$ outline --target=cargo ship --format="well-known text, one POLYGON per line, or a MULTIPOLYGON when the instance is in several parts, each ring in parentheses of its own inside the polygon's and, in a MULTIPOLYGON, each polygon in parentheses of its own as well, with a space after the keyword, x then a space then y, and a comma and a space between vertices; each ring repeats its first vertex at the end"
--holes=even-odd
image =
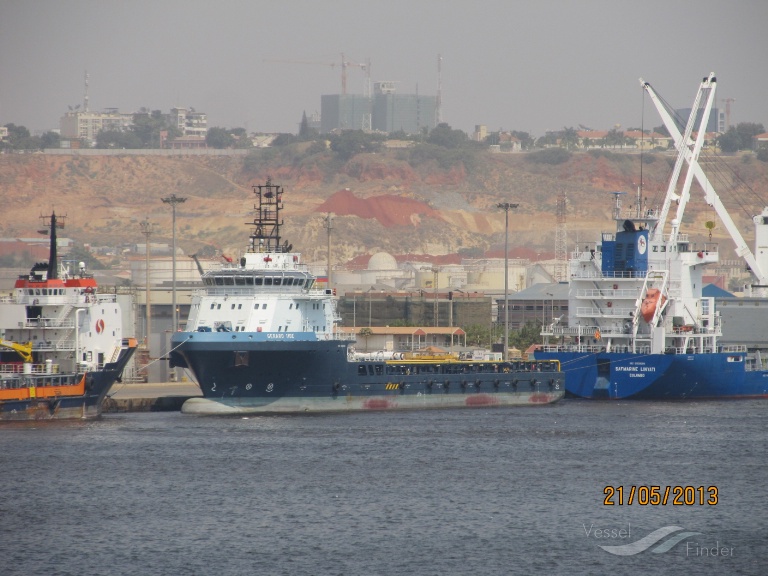
POLYGON ((40 420, 91 419, 100 416, 103 401, 113 383, 118 380, 137 347, 137 340, 122 336, 122 312, 114 294, 101 294, 94 278, 81 262, 74 271, 64 264, 59 268, 57 253, 57 231, 62 225, 54 213, 44 220, 50 235, 49 261, 34 264, 29 273, 16 279, 12 294, 0 299, 0 420, 40 420))
POLYGON ((678 154, 663 204, 658 208, 645 207, 639 189, 633 207, 622 209, 622 192, 614 192, 613 219, 616 231, 602 233, 598 241, 572 253, 569 270, 568 323, 555 322, 542 328, 543 344, 535 354, 536 359, 561 362, 568 396, 592 399, 646 399, 661 400, 745 398, 768 397, 768 373, 759 352, 750 352, 745 345, 721 345, 721 320, 713 297, 702 296, 704 270, 719 260, 718 245, 710 241, 697 243, 680 230, 694 177, 698 180, 708 205, 714 208, 757 279, 752 289, 761 292, 768 287, 766 251, 757 249, 768 242, 768 207, 754 218, 757 259, 749 249, 698 162, 717 81, 713 73, 702 81, 683 134, 651 85, 641 79, 642 87, 649 93, 677 146, 678 154), (663 229, 673 204, 677 207, 668 232, 663 229), (678 181, 685 163, 689 166, 680 189, 678 181), (698 132, 693 128, 703 103, 698 132))
POLYGON ((169 355, 171 368, 183 368, 202 390, 202 397, 188 399, 181 408, 184 414, 267 414, 512 406, 537 406, 553 403, 564 396, 564 384, 557 360, 537 361, 493 361, 463 360, 451 354, 443 355, 391 352, 376 355, 356 353, 352 337, 340 329, 334 290, 322 286, 280 234, 283 188, 270 182, 253 187, 257 200, 249 242, 241 258, 202 274, 203 289, 194 294, 185 330, 173 333, 169 355))

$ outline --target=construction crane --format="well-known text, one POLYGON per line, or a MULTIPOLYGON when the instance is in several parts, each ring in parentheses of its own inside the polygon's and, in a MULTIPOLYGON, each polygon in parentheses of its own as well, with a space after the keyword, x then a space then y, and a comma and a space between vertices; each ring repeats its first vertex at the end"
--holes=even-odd
MULTIPOLYGON (((342 96, 347 94, 347 68, 351 66, 361 68, 366 74, 366 83, 364 93, 366 96, 370 96, 370 67, 370 59, 364 63, 360 63, 347 60, 343 53, 341 53, 341 84, 342 88, 341 92, 342 96)), ((334 68, 339 64, 335 62, 330 62, 284 59, 264 59, 263 62, 279 63, 302 64, 328 66, 334 68)))

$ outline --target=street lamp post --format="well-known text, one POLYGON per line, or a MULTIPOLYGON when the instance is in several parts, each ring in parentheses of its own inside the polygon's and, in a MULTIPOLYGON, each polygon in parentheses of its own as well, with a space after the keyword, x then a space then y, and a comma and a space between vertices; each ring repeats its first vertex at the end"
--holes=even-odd
POLYGON ((506 202, 497 204, 497 207, 505 211, 505 235, 504 268, 504 310, 505 316, 503 361, 508 361, 508 348, 509 326, 508 295, 508 220, 509 210, 518 208, 519 204, 506 202))
POLYGON ((369 309, 368 312, 369 312, 368 316, 368 325, 369 329, 372 325, 371 320, 372 296, 372 292, 374 289, 373 285, 372 287, 367 290, 368 296, 369 309))
POLYGON ((152 225, 147 216, 144 221, 140 223, 141 233, 146 237, 145 250, 146 255, 145 268, 146 272, 145 279, 145 299, 146 331, 145 342, 146 348, 149 352, 150 346, 151 322, 151 314, 150 301, 151 297, 150 282, 150 236, 152 232, 152 225))
POLYGON ((331 251, 331 236, 333 215, 330 213, 328 213, 325 219, 325 224, 327 231, 327 287, 332 290, 332 274, 331 251))
POLYGON ((174 333, 178 328, 178 314, 176 302, 176 205, 184 202, 188 199, 185 197, 177 197, 174 193, 169 197, 161 199, 163 203, 170 204, 172 208, 172 315, 172 327, 174 333))

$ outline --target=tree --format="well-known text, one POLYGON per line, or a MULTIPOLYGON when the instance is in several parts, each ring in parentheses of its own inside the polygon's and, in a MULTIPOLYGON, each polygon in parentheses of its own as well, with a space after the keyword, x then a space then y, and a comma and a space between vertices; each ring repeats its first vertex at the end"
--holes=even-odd
POLYGON ((331 135, 331 148, 341 159, 345 161, 360 153, 373 152, 379 149, 383 136, 365 133, 361 130, 345 130, 338 134, 331 135))
POLYGON ((606 138, 606 144, 615 148, 623 145, 625 140, 625 136, 623 132, 615 128, 613 128, 607 133, 606 138))
POLYGON ((178 127, 170 123, 165 115, 159 110, 155 110, 150 113, 143 111, 133 115, 133 125, 131 129, 134 134, 140 139, 143 148, 160 148, 160 133, 164 131, 168 132, 168 136, 172 138, 182 135, 178 127))
POLYGON ((57 132, 49 131, 43 134, 41 138, 41 143, 43 148, 60 148, 60 136, 57 132))
POLYGON ((446 148, 460 148, 465 146, 469 141, 467 134, 460 130, 454 130, 446 123, 440 123, 430 132, 426 142, 446 148))
POLYGON ((534 138, 528 132, 524 131, 517 131, 513 130, 510 134, 520 141, 522 150, 526 150, 531 149, 534 145, 534 138))
POLYGON ((578 146, 579 138, 577 130, 571 127, 569 128, 564 128, 562 133, 561 140, 561 146, 565 147, 566 149, 571 150, 578 146))
POLYGON ((298 141, 308 141, 316 139, 319 135, 319 131, 315 128, 309 128, 308 121, 306 116, 306 112, 303 112, 298 137, 298 141))
POLYGON ((96 148, 103 149, 140 149, 144 147, 143 143, 139 137, 135 132, 131 131, 126 132, 117 130, 101 130, 96 137, 96 148))
POLYGON ((753 140, 755 136, 765 132, 764 126, 760 123, 752 123, 744 122, 736 124, 736 132, 739 134, 741 142, 741 150, 753 149, 753 140))
POLYGON ((740 136, 736 130, 732 125, 725 133, 717 137, 716 142, 717 146, 722 152, 729 153, 737 152, 741 147, 741 140, 740 136))
POLYGON ((368 350, 368 339, 373 333, 372 329, 369 327, 364 327, 359 330, 358 335, 364 337, 365 339, 365 348, 367 352, 368 350))
POLYGON ((226 129, 219 127, 211 127, 206 134, 206 142, 207 146, 218 149, 223 149, 232 147, 236 141, 233 137, 226 129))

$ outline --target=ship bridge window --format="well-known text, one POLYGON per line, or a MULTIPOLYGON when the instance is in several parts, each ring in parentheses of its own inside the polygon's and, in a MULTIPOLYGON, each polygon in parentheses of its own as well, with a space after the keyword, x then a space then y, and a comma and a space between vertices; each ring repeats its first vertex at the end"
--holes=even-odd
POLYGON ((299 278, 300 279, 296 279, 296 285, 300 287, 304 284, 304 280, 299 278))
POLYGON ((271 277, 265 277, 264 280, 264 284, 265 286, 269 286, 273 285, 273 278, 271 277))
POLYGON ((224 280, 224 285, 229 286, 233 286, 234 284, 234 278, 232 277, 225 277, 224 280))
POLYGON ((216 277, 215 279, 214 277, 215 285, 219 286, 224 285, 224 283, 223 278, 219 277, 216 277))
POLYGON ((245 284, 249 286, 251 286, 254 284, 254 280, 253 277, 249 277, 245 278, 245 284))
POLYGON ((239 286, 244 286, 245 284, 245 280, 247 280, 243 277, 238 277, 236 278, 235 279, 235 284, 239 286))
POLYGON ((242 309, 242 304, 238 304, 238 309, 242 309))
POLYGON ((287 277, 288 278, 284 278, 284 282, 283 282, 285 286, 292 286, 293 284, 293 278, 287 277))
POLYGON ((261 286, 263 283, 263 278, 261 277, 258 277, 254 278, 254 284, 257 286, 261 286))
POLYGON ((211 304, 210 308, 212 311, 215 307, 216 303, 215 302, 211 304))
POLYGON ((277 286, 281 285, 282 283, 282 278, 278 277, 274 278, 274 285, 277 286))
POLYGON ((233 302, 231 305, 231 309, 233 310, 235 309, 235 305, 233 302))

